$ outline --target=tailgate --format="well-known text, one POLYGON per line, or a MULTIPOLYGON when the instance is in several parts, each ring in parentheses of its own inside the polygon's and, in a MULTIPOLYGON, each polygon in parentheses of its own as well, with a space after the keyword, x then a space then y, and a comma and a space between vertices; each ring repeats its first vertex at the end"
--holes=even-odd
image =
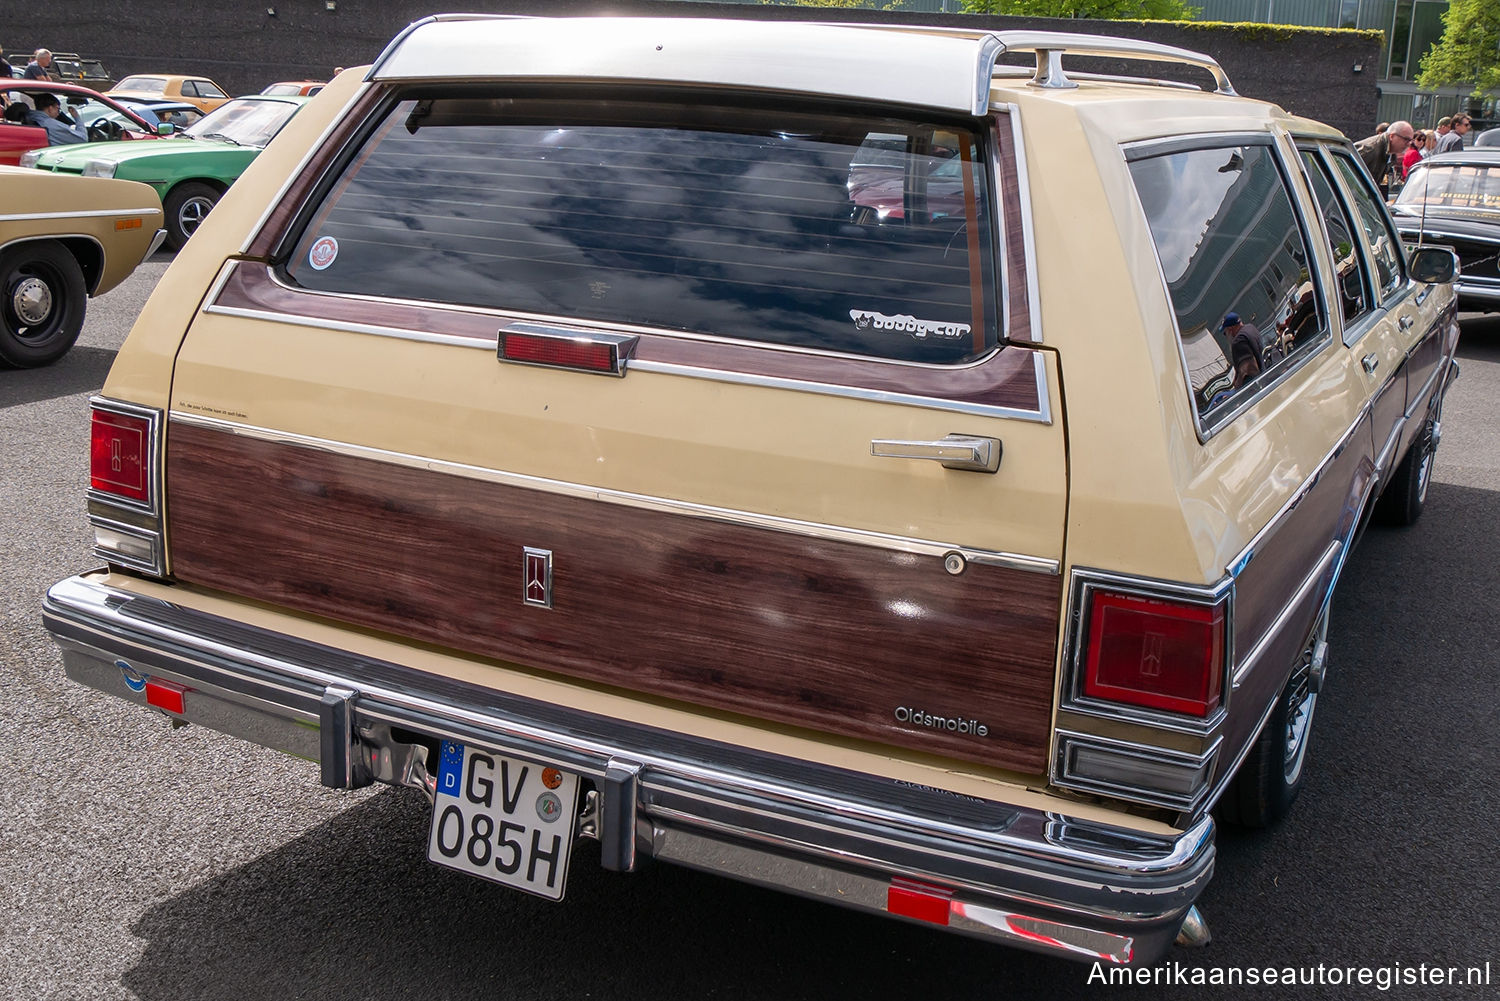
MULTIPOLYGON (((932 364, 919 354, 950 329, 941 303, 903 307, 902 288, 853 288, 836 301, 826 286, 860 270, 806 272, 811 303, 828 304, 856 332, 899 341, 899 358, 810 350, 780 304, 763 306, 767 264, 744 264, 740 251, 788 234, 773 189, 747 171, 718 179, 756 203, 733 216, 734 240, 705 238, 703 213, 694 216, 693 253, 722 255, 710 263, 659 253, 672 234, 643 236, 642 208, 611 188, 631 171, 634 136, 570 118, 568 142, 608 148, 608 178, 573 175, 551 200, 587 197, 596 221, 588 228, 546 227, 547 250, 526 249, 524 274, 500 278, 471 264, 498 238, 540 240, 537 223, 512 231, 571 146, 501 121, 478 133, 469 107, 446 136, 505 145, 506 180, 447 210, 402 179, 403 204, 374 199, 387 146, 444 142, 440 101, 382 111, 408 128, 377 131, 319 210, 294 223, 276 262, 229 261, 177 355, 167 436, 166 503, 170 569, 178 579, 498 661, 494 685, 519 666, 768 721, 1036 774, 1045 772, 1053 697, 1066 481, 1054 355, 978 335, 932 364), (872 442, 934 442, 952 434, 995 440, 1004 448, 997 473, 871 453, 908 448, 872 442), (619 377, 498 359, 505 346, 533 361, 588 361, 601 344, 627 358, 619 377), (736 337, 699 336, 689 328, 732 298, 736 337), (678 283, 644 292, 627 286, 649 266, 678 283), (409 125, 421 107, 435 125, 409 125), (393 225, 374 238, 383 211, 393 225)), ((963 234, 986 225, 983 139, 960 157, 942 130, 920 194, 860 217, 852 175, 878 169, 894 125, 855 130, 880 142, 843 139, 808 152, 808 121, 768 158, 774 168, 828 177, 841 214, 816 235, 817 253, 903 254, 894 267, 908 277, 931 247, 962 296, 999 282, 983 260, 991 241, 963 234), (844 151, 833 172, 824 168, 830 144, 844 151), (971 179, 941 183, 955 162, 971 179)), ((425 149, 421 159, 449 193, 460 183, 456 150, 425 149)), ((995 306, 965 305, 994 328, 995 306)))

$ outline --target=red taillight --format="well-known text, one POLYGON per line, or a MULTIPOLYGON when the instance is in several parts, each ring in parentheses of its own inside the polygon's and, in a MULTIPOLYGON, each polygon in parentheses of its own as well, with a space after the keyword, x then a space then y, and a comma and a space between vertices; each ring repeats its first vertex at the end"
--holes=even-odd
POLYGON ((1082 693, 1086 697, 1206 718, 1219 706, 1222 695, 1225 631, 1223 605, 1205 606, 1095 590, 1091 599, 1089 635, 1082 693))
POLYGON ((107 494, 144 502, 150 500, 150 423, 146 418, 94 409, 91 415, 90 484, 93 489, 107 494))
POLYGON ((557 333, 551 332, 502 331, 499 336, 498 355, 501 360, 525 364, 537 365, 620 376, 624 374, 625 363, 637 339, 629 336, 557 333))

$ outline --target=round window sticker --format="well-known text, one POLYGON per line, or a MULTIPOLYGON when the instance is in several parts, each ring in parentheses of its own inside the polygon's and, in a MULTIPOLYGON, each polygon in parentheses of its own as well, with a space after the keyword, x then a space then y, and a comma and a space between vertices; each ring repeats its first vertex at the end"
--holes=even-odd
POLYGON ((309 252, 308 261, 313 270, 323 271, 333 264, 338 254, 338 245, 336 239, 330 236, 324 236, 315 241, 309 252))

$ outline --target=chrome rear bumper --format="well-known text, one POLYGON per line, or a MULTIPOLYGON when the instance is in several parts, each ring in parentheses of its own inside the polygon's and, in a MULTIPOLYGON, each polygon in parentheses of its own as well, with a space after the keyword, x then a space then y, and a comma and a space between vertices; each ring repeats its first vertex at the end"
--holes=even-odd
POLYGON ((148 680, 185 688, 178 718, 320 762, 324 785, 352 788, 375 780, 434 791, 427 765, 436 740, 453 740, 574 770, 591 784, 579 830, 600 841, 603 866, 629 872, 644 855, 872 912, 913 912, 952 930, 1078 960, 1149 964, 1169 949, 1190 908, 1213 874, 1213 821, 1206 817, 1178 836, 1157 836, 718 743, 529 700, 438 677, 114 588, 99 574, 59 581, 46 595, 42 618, 61 648, 68 677, 130 701, 145 703, 148 680))

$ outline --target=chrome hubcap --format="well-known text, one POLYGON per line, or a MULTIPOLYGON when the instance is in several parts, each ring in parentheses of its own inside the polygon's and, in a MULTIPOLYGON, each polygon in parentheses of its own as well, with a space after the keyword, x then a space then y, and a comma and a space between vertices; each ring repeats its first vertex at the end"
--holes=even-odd
POLYGON ((1429 431, 1424 437, 1422 445, 1423 450, 1418 473, 1418 501, 1425 501, 1425 495, 1428 489, 1435 450, 1435 446, 1433 442, 1429 431))
POLYGON ((179 212, 178 220, 181 229, 186 235, 191 236, 210 212, 214 205, 212 201, 206 198, 196 197, 185 202, 179 212))
POLYGON ((12 291, 12 306, 15 313, 24 325, 29 327, 38 325, 45 321, 52 311, 53 303, 52 291, 46 282, 34 277, 26 277, 16 284, 12 291))

